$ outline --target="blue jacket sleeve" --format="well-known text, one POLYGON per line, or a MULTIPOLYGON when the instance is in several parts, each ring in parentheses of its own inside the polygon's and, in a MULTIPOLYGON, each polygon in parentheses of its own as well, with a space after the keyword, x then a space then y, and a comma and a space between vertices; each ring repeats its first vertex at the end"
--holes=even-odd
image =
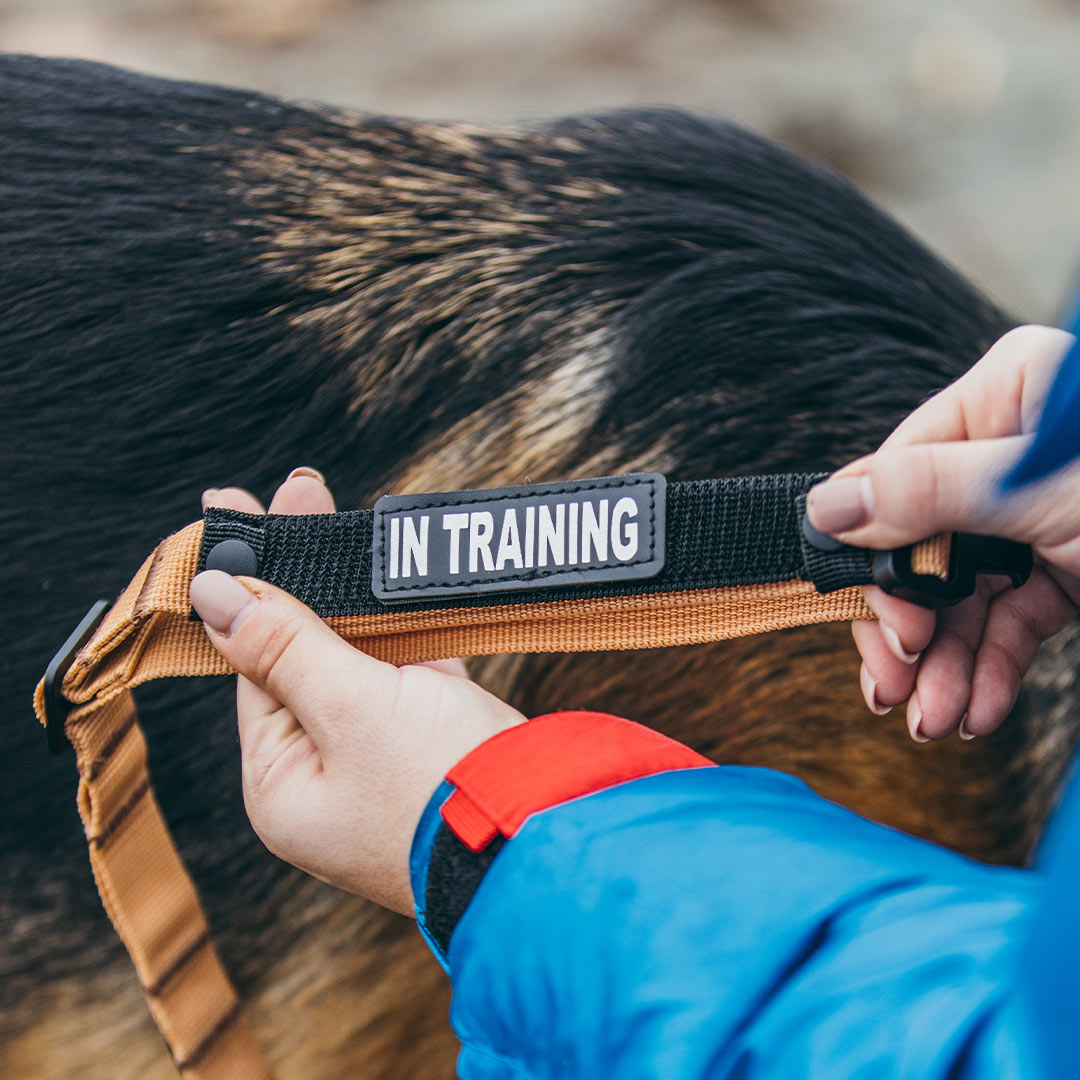
MULTIPOLYGON (((598 791, 534 814, 496 856, 440 956, 453 982, 452 1023, 462 1043, 458 1074, 466 1080, 638 1078, 771 1080, 911 1077, 920 1080, 1036 1080, 1041 1074, 1010 993, 1041 884, 1032 873, 984 865, 872 823, 820 798, 798 780, 772 770, 726 766, 661 773, 598 791)), ((425 868, 448 784, 432 798, 413 843, 414 894, 423 897, 425 868)))

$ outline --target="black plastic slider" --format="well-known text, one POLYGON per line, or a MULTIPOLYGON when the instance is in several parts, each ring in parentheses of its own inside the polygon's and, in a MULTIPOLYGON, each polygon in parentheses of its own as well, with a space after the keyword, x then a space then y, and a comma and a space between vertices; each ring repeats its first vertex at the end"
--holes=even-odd
POLYGON ((950 548, 948 577, 944 578, 913 572, 911 561, 914 545, 891 550, 874 552, 872 566, 874 583, 890 594, 929 608, 940 608, 950 606, 975 593, 976 575, 984 573, 1006 575, 1015 589, 1027 582, 1033 566, 1033 555, 1030 545, 995 537, 953 532, 950 548))
POLYGON ((45 723, 47 745, 51 753, 59 755, 65 752, 70 745, 65 732, 65 722, 73 706, 62 694, 61 690, 64 677, 70 669, 77 655, 89 641, 111 607, 113 602, 99 599, 89 610, 49 663, 43 679, 45 723))
POLYGON ((797 500, 804 557, 808 569, 807 576, 822 593, 855 584, 875 584, 890 594, 931 609, 950 606, 973 594, 978 573, 1001 574, 1009 577, 1013 587, 1019 587, 1027 581, 1033 567, 1033 554, 1029 545, 1000 538, 953 532, 950 544, 948 574, 944 577, 916 572, 912 567, 912 555, 916 545, 881 551, 849 546, 818 530, 809 521, 805 512, 805 495, 797 500))

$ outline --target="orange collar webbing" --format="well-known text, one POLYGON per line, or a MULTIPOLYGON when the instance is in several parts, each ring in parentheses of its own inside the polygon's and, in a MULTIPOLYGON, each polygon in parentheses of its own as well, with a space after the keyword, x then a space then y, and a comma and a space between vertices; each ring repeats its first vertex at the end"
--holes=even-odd
MULTIPOLYGON (((258 575, 272 581, 310 581, 332 571, 327 553, 355 561, 357 549, 342 543, 342 530, 372 528, 370 513, 301 518, 262 517, 216 511, 163 541, 86 640, 73 636, 35 693, 35 710, 58 746, 68 739, 76 752, 79 775, 78 806, 86 830, 91 863, 104 906, 131 955, 153 1015, 181 1072, 192 1080, 252 1080, 271 1076, 242 1019, 238 1001, 213 948, 195 889, 177 853, 150 786, 144 738, 137 721, 132 688, 155 678, 226 674, 230 670, 193 617, 187 595, 190 580, 223 540, 246 537, 256 551, 258 575), (299 528, 315 529, 303 542, 281 544, 299 528)), ((712 641, 811 623, 873 618, 855 583, 824 595, 794 570, 784 579, 728 584, 664 578, 586 586, 578 596, 570 585, 498 596, 429 599, 400 606, 372 601, 369 586, 356 613, 320 611, 334 630, 359 649, 395 664, 492 653, 629 649, 712 641)), ((816 477, 770 478, 772 495, 748 481, 705 483, 734 485, 751 509, 765 507, 762 529, 776 529, 779 505, 787 553, 829 543, 800 526, 801 495, 816 477)), ((669 485, 667 551, 673 553, 673 529, 695 529, 709 543, 709 530, 699 526, 723 509, 715 488, 705 490, 705 508, 689 485, 669 485)), ((932 576, 939 583, 956 579, 963 546, 936 538, 905 553, 906 572, 932 576)), ((370 572, 372 561, 366 554, 359 562, 370 572)), ((340 599, 341 588, 320 595, 340 599)))

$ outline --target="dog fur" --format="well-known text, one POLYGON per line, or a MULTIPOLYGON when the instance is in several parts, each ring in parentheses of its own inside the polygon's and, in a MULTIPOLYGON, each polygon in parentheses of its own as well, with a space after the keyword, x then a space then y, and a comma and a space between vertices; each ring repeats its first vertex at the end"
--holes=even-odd
MULTIPOLYGON (((28 701, 50 655, 94 598, 116 594, 159 539, 197 517, 203 487, 240 484, 266 497, 296 464, 323 469, 341 508, 369 506, 380 493, 477 487, 649 469, 674 479, 828 469, 875 448, 904 415, 967 368, 1013 322, 841 178, 733 125, 673 110, 635 110, 500 128, 385 118, 218 87, 154 79, 87 62, 0 57, 0 428, 8 494, 1 505, 4 746, 0 792, 0 1075, 25 1080, 144 1080, 174 1075, 123 950, 100 910, 75 809, 71 762, 50 760, 28 701)), ((1061 634, 1036 664, 1013 716, 995 737, 914 746, 898 716, 870 717, 857 691, 858 662, 846 628, 833 625, 707 646, 644 653, 494 658, 471 664, 475 676, 528 713, 589 706, 647 721, 720 760, 786 769, 855 810, 984 859, 1020 863, 1028 857, 1077 739, 1078 634, 1061 634)), ((263 850, 243 815, 231 687, 224 679, 149 686, 138 697, 157 793, 202 894, 223 956, 281 1079, 448 1077, 456 1047, 446 1021, 448 986, 409 922, 295 873, 263 850)))

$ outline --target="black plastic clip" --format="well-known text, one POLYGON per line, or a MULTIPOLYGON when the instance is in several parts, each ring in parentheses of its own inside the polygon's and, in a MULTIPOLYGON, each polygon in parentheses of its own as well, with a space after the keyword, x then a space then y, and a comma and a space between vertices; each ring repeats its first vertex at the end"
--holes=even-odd
POLYGON ((890 594, 929 608, 949 607, 974 593, 976 575, 983 573, 1007 575, 1016 589, 1027 581, 1033 566, 1033 557, 1030 545, 995 537, 953 532, 950 548, 949 570, 947 578, 913 572, 911 558, 914 545, 892 550, 873 552, 872 571, 874 583, 890 594))
POLYGON ((112 606, 112 601, 98 600, 89 610, 49 663, 43 679, 46 739, 50 752, 57 755, 64 753, 70 745, 65 732, 65 722, 73 704, 63 697, 61 690, 63 680, 81 649, 86 645, 112 606))

